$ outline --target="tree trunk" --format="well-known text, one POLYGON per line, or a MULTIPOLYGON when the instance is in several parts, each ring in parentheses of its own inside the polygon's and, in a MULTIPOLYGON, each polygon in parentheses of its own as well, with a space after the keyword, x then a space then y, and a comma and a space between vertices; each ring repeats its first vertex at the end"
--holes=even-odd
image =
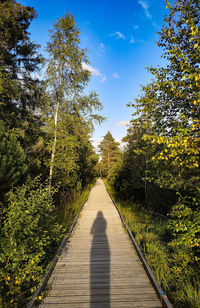
POLYGON ((55 111, 54 116, 54 142, 53 142, 51 158, 50 165, 49 182, 49 187, 51 190, 51 186, 53 174, 53 170, 55 155, 56 150, 57 136, 57 131, 58 113, 60 104, 62 97, 61 92, 63 77, 63 65, 62 63, 60 67, 59 78, 59 85, 57 93, 57 102, 55 111))
POLYGON ((54 142, 53 142, 51 158, 50 165, 49 182, 50 188, 51 186, 52 179, 53 173, 53 167, 55 155, 57 139, 57 127, 58 115, 59 105, 59 101, 56 106, 54 117, 54 142))

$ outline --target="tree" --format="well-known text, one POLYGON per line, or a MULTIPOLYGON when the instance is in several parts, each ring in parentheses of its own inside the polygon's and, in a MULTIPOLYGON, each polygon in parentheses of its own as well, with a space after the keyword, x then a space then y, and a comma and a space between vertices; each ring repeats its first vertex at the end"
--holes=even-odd
POLYGON ((40 129, 43 123, 41 116, 40 108, 44 103, 44 99, 43 82, 38 79, 36 74, 41 67, 44 58, 38 52, 39 45, 31 42, 28 30, 31 22, 38 15, 32 7, 24 6, 13 0, 5 0, 0 2, 0 116, 3 120, 5 124, 7 132, 12 132, 14 131, 26 154, 29 165, 31 170, 38 175, 40 163, 36 157, 37 150, 41 144, 42 134, 40 129))
POLYGON ((38 53, 38 49, 39 45, 31 42, 29 36, 28 29, 32 20, 37 16, 36 12, 33 8, 24 6, 13 0, 5 0, 0 2, 0 74, 1 116, 10 128, 23 127, 22 122, 25 123, 29 114, 31 109, 32 111, 38 106, 39 102, 38 98, 41 87, 39 85, 40 83, 38 79, 33 77, 33 74, 38 68, 43 59, 38 53))
POLYGON ((152 176, 152 181, 162 187, 171 189, 179 194, 179 201, 172 206, 171 221, 171 229, 174 236, 174 245, 185 242, 192 253, 197 259, 199 256, 199 247, 200 243, 198 237, 200 226, 199 219, 196 215, 200 208, 199 198, 200 198, 199 182, 200 174, 199 166, 200 162, 199 157, 200 124, 199 120, 200 110, 199 88, 200 62, 200 5, 199 1, 193 0, 176 0, 173 5, 166 1, 169 12, 162 29, 160 33, 160 39, 158 43, 164 50, 164 57, 168 61, 166 67, 148 68, 154 78, 152 82, 143 88, 143 92, 133 105, 137 109, 134 115, 138 117, 132 121, 141 124, 145 129, 151 128, 151 133, 147 132, 143 139, 150 142, 156 149, 151 158, 157 176, 152 176))
POLYGON ((64 147, 68 147, 68 156, 65 155, 68 166, 68 170, 71 165, 71 170, 68 172, 72 173, 73 169, 79 167, 75 164, 77 153, 72 154, 73 150, 76 146, 76 137, 79 130, 71 129, 75 131, 71 135, 70 129, 68 126, 73 127, 76 122, 76 127, 80 127, 78 123, 80 122, 86 129, 88 135, 91 131, 88 126, 93 127, 93 119, 102 122, 103 118, 97 115, 93 114, 93 109, 101 110, 102 106, 97 97, 96 93, 91 93, 87 96, 82 94, 83 90, 89 79, 90 73, 84 69, 82 64, 88 61, 86 55, 86 50, 79 47, 80 42, 79 35, 79 30, 75 22, 74 17, 70 14, 66 14, 66 16, 57 21, 54 25, 54 28, 51 32, 51 40, 48 44, 47 50, 49 53, 49 61, 47 71, 48 78, 47 83, 49 88, 50 98, 48 126, 53 134, 52 143, 49 178, 51 183, 53 176, 53 168, 59 158, 58 143, 58 137, 64 147), (69 139, 63 143, 64 139, 60 138, 62 136, 69 139))
POLYGON ((0 121, 0 191, 4 190, 2 189, 7 189, 18 183, 26 173, 28 167, 26 161, 26 156, 19 142, 14 134, 14 133, 8 135, 5 133, 5 129, 2 121, 0 121))
POLYGON ((115 162, 117 162, 121 152, 119 148, 119 143, 115 141, 115 140, 109 130, 106 135, 103 138, 99 146, 99 150, 101 157, 101 163, 100 161, 101 167, 101 171, 103 176, 107 176, 109 171, 115 162))

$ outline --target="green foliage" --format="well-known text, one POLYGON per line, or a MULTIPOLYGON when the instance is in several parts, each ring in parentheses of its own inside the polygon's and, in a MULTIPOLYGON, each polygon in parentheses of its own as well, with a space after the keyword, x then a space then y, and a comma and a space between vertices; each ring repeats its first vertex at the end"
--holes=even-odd
POLYGON ((24 131, 23 125, 25 125, 27 118, 40 102, 38 98, 40 90, 40 83, 38 79, 32 77, 32 73, 38 69, 39 65, 42 61, 42 57, 37 52, 39 45, 35 44, 30 41, 28 30, 31 22, 36 16, 36 12, 33 8, 24 6, 13 0, 9 0, 0 2, 0 95, 1 99, 0 110, 0 114, 8 126, 12 128, 20 127, 24 131))
POLYGON ((26 156, 21 146, 14 133, 10 134, 7 137, 4 126, 2 121, 0 121, 0 188, 1 190, 12 186, 18 183, 22 177, 23 176, 24 176, 26 172, 28 167, 26 163, 26 156))
POLYGON ((132 106, 135 108, 132 121, 126 139, 127 145, 121 165, 116 172, 112 174, 111 182, 120 197, 139 201, 161 213, 169 213, 171 218, 169 223, 172 236, 171 246, 180 247, 191 256, 191 262, 195 265, 199 258, 199 235, 200 225, 199 212, 200 206, 199 199, 200 180, 199 155, 200 126, 199 117, 200 106, 199 93, 200 55, 199 50, 200 38, 199 34, 200 28, 200 2, 195 0, 176 0, 172 5, 166 0, 169 13, 164 20, 163 27, 159 34, 160 38, 158 44, 164 51, 163 57, 167 59, 167 65, 164 67, 148 68, 153 77, 152 82, 142 87, 142 93, 132 106))
POLYGON ((49 60, 47 70, 47 86, 49 90, 50 99, 47 112, 47 124, 46 128, 50 134, 49 143, 49 151, 51 151, 51 158, 49 163, 50 169, 50 182, 58 180, 60 174, 60 180, 63 185, 76 186, 78 181, 82 186, 82 181, 87 182, 86 177, 84 180, 85 166, 89 157, 92 153, 92 149, 89 137, 93 130, 93 122, 95 121, 100 123, 104 118, 94 113, 94 111, 103 109, 96 93, 92 92, 87 95, 83 95, 83 90, 89 80, 90 75, 89 71, 85 70, 83 64, 88 62, 85 49, 80 48, 79 30, 72 14, 67 14, 62 18, 57 20, 51 33, 51 39, 48 44, 49 60))
POLYGON ((169 167, 165 164, 159 161, 160 165, 157 165, 157 161, 153 161, 152 157, 161 147, 160 145, 154 144, 144 138, 146 131, 142 126, 137 125, 133 122, 128 131, 127 136, 122 140, 126 142, 126 146, 121 159, 113 167, 108 178, 118 197, 122 200, 136 201, 143 202, 147 208, 150 208, 163 213, 169 211, 171 205, 173 205, 176 200, 176 195, 169 186, 163 184, 164 180, 161 184, 161 175, 165 180, 165 173, 169 171, 169 167), (162 170, 162 173, 159 171, 162 170))
POLYGON ((6 0, 0 2, 0 116, 3 120, 6 126, 7 132, 15 133, 23 148, 26 154, 31 176, 36 176, 40 172, 45 173, 44 165, 43 151, 38 153, 38 144, 43 137, 40 128, 44 124, 40 112, 41 107, 45 104, 45 98, 43 84, 37 77, 43 58, 38 52, 39 45, 31 42, 28 30, 30 24, 37 15, 36 11, 32 7, 24 6, 13 0, 6 0))
MULTIPOLYGON (((200 284, 199 273, 199 262, 194 262, 193 255, 188 247, 184 249, 180 246, 174 245, 171 244, 171 236, 168 230, 169 220, 168 218, 160 215, 156 215, 152 212, 148 211, 139 204, 134 203, 120 202, 118 205, 123 216, 130 229, 134 235, 137 242, 144 254, 147 261, 154 273, 159 283, 167 294, 174 305, 174 307, 198 307, 199 305, 200 284)), ((105 183, 111 194, 115 193, 109 185, 108 183, 105 183)))
POLYGON ((121 152, 119 148, 119 143, 115 141, 109 130, 106 135, 103 138, 99 146, 99 150, 101 158, 100 165, 100 176, 106 177, 107 175, 108 177, 109 172, 114 164, 115 163, 118 161, 121 152))
POLYGON ((17 303, 20 307, 25 294, 30 296, 32 288, 38 283, 44 270, 46 263, 53 254, 63 234, 60 226, 56 223, 54 209, 52 201, 53 189, 50 193, 48 186, 40 184, 40 179, 36 178, 34 181, 30 181, 20 187, 14 191, 10 191, 8 195, 8 200, 9 204, 8 208, 5 212, 5 217, 3 221, 3 226, 1 236, 1 255, 0 259, 1 267, 0 274, 1 280, 0 282, 3 289, 3 298, 8 301, 17 303))
POLYGON ((30 24, 37 14, 35 10, 31 7, 24 6, 14 0, 2 0, 0 4, 0 117, 5 121, 0 123, 0 194, 1 209, 5 208, 1 218, 0 281, 3 296, 2 305, 23 307, 38 283, 46 267, 50 261, 63 234, 63 230, 57 222, 58 217, 57 212, 59 207, 66 206, 64 229, 67 230, 79 206, 72 202, 96 176, 96 166, 98 159, 91 144, 90 138, 94 128, 94 123, 101 123, 104 118, 97 113, 103 108, 95 91, 84 95, 84 89, 90 77, 90 72, 84 69, 83 63, 88 63, 85 49, 80 48, 79 30, 72 15, 67 13, 65 17, 59 19, 54 25, 47 48, 49 52, 46 79, 41 81, 37 74, 44 60, 38 53, 39 45, 31 42, 28 30, 30 24), (49 168, 51 186, 40 184, 49 179, 49 168), (58 190, 53 188, 57 183, 61 183, 58 190), (25 182, 27 176, 34 180, 25 182), (54 201, 51 199, 55 191, 54 201), (6 195, 10 188, 13 189, 6 195), (16 186, 25 183, 21 186, 16 186))
POLYGON ((121 162, 114 168, 109 180, 119 199, 130 201, 131 205, 121 209, 145 254, 159 281, 168 292, 176 307, 199 307, 199 269, 200 251, 199 247, 200 221, 199 211, 200 207, 199 196, 200 186, 199 151, 200 129, 199 115, 200 109, 199 91, 200 59, 200 2, 195 0, 175 0, 171 6, 168 0, 166 2, 169 13, 165 18, 158 45, 162 47, 164 51, 163 57, 168 61, 165 67, 148 68, 153 77, 152 82, 142 87, 142 93, 132 106, 135 108, 128 134, 124 139, 127 144, 121 162), (131 201, 141 202, 145 208, 150 208, 159 213, 170 213, 164 224, 164 229, 157 233, 157 221, 140 208, 140 212, 132 205, 131 201), (150 217, 146 222, 146 214, 150 217))
MULTIPOLYGON (((59 121, 57 127, 56 150, 54 156, 54 170, 53 174, 52 183, 59 182, 63 188, 66 187, 76 189, 77 185, 83 187, 91 181, 96 176, 94 169, 96 164, 98 160, 97 156, 94 151, 89 138, 89 128, 87 123, 83 118, 78 116, 72 112, 67 113, 63 107, 63 112, 59 115, 59 121)), ((53 147, 54 139, 53 135, 54 133, 54 128, 51 126, 48 127, 49 135, 49 139, 47 144, 47 148, 50 153, 53 147)), ((49 166, 49 161, 47 161, 47 166, 49 166)))
POLYGON ((59 223, 63 225, 64 228, 68 231, 68 230, 73 222, 74 219, 83 203, 87 200, 92 187, 93 187, 94 183, 94 181, 89 183, 91 184, 86 186, 80 191, 73 191, 73 197, 71 193, 70 195, 70 199, 66 191, 59 192, 60 202, 59 201, 59 206, 57 210, 59 223))
POLYGON ((47 71, 48 73, 49 81, 53 88, 53 90, 57 90, 57 94, 58 101, 65 93, 69 94, 69 92, 72 88, 81 89, 86 83, 89 79, 90 73, 82 68, 82 63, 86 61, 87 63, 86 50, 81 48, 80 47, 80 40, 79 36, 80 32, 77 26, 73 15, 66 13, 65 17, 60 18, 54 25, 54 29, 50 31, 51 36, 51 40, 48 44, 47 50, 49 53, 49 63, 47 71))
POLYGON ((169 228, 172 232, 174 238, 171 245, 176 247, 177 246, 187 250, 191 249, 193 253, 191 255, 190 262, 199 261, 200 259, 200 240, 199 236, 200 232, 200 216, 199 201, 194 198, 190 197, 184 197, 180 196, 179 201, 176 205, 173 206, 172 211, 170 215, 171 218, 169 228))

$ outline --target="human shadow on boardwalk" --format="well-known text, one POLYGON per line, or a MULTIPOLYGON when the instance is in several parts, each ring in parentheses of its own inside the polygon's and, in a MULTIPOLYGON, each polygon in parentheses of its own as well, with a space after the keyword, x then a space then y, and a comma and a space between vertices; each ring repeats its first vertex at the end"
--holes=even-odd
POLYGON ((103 212, 99 211, 91 229, 91 234, 93 234, 93 238, 91 247, 90 260, 90 308, 102 307, 106 308, 110 308, 110 252, 109 245, 106 233, 106 227, 107 223, 103 216, 103 212))

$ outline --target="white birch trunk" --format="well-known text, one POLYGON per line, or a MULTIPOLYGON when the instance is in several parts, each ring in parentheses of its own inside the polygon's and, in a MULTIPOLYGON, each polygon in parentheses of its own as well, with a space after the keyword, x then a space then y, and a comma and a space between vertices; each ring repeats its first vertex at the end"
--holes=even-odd
POLYGON ((51 185, 53 174, 53 168, 55 156, 56 149, 57 137, 57 130, 58 114, 60 103, 60 89, 62 85, 63 73, 63 65, 61 65, 61 68, 59 81, 58 98, 57 97, 58 101, 57 102, 55 111, 54 116, 54 142, 53 142, 51 158, 50 164, 49 181, 49 186, 51 189, 51 185))
POLYGON ((53 174, 53 167, 55 155, 57 139, 57 127, 58 115, 59 105, 59 101, 56 106, 54 117, 54 140, 52 148, 52 152, 51 157, 50 166, 49 181, 51 187, 51 183, 53 174))

